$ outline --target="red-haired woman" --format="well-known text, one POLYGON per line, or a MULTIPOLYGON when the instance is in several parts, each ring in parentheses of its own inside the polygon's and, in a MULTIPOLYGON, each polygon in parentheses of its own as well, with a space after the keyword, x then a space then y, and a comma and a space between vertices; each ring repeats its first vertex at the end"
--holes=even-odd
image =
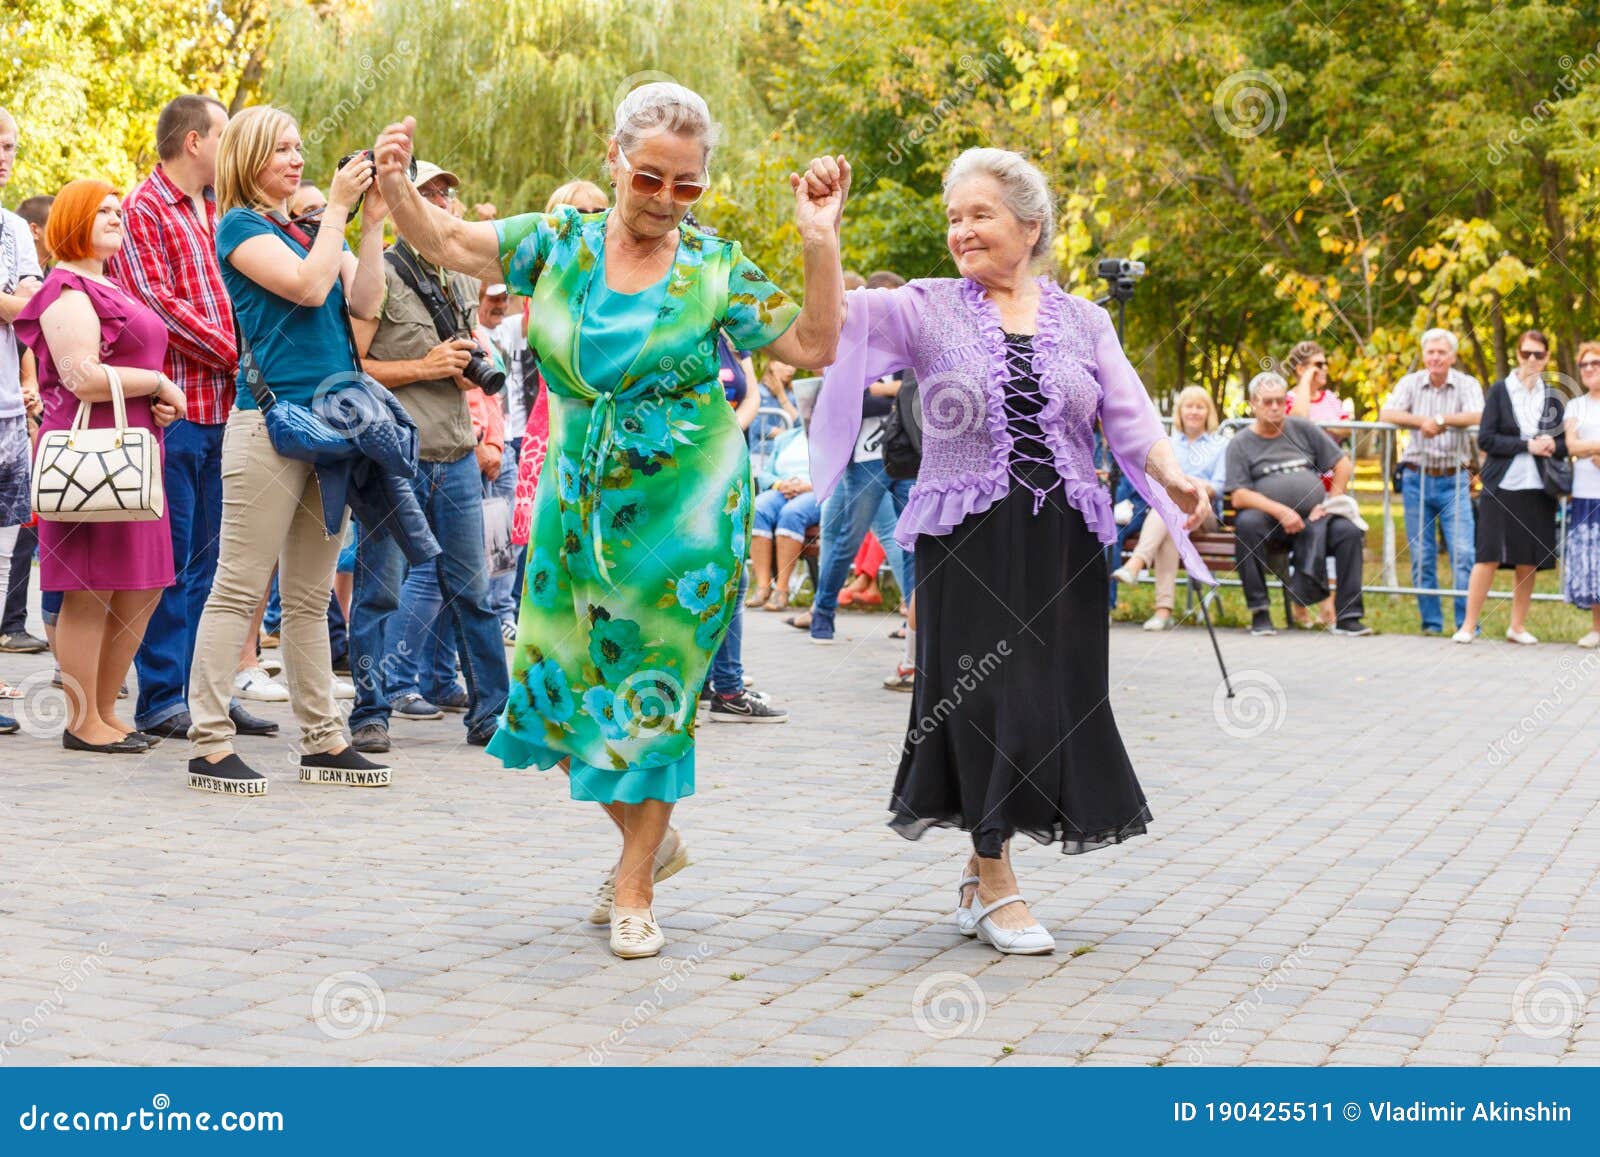
MULTIPOLYGON (((46 226, 46 242, 58 262, 15 322, 16 334, 36 355, 43 410, 40 434, 72 425, 80 402, 110 403, 111 390, 105 366, 114 368, 125 394, 128 425, 156 430, 186 416, 184 395, 162 371, 168 331, 159 316, 105 277, 104 264, 122 245, 121 206, 115 189, 101 180, 81 180, 68 183, 55 198, 46 226)), ((107 753, 139 753, 158 742, 116 716, 117 696, 163 588, 175 581, 170 531, 165 513, 159 520, 68 523, 41 520, 38 530, 42 589, 64 594, 56 635, 56 650, 69 700, 71 718, 62 738, 66 749, 107 753)), ((115 423, 112 405, 94 405, 89 426, 106 427, 115 423)))

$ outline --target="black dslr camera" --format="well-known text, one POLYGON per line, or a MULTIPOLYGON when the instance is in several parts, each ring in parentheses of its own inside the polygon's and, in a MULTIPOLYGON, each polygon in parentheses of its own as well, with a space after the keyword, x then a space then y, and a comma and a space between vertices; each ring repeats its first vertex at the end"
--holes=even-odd
MULTIPOLYGON (((357 157, 364 156, 375 165, 375 155, 373 149, 363 149, 340 157, 336 164, 336 171, 341 170, 357 157)), ((414 180, 417 172, 417 162, 414 154, 408 162, 408 178, 414 180)), ((360 210, 364 197, 364 191, 357 199, 350 212, 351 218, 360 210)))

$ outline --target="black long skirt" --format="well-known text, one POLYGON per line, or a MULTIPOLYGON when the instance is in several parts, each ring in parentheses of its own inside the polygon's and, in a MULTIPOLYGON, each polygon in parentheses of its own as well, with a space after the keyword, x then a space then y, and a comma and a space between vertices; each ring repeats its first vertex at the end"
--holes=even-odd
POLYGON ((890 805, 892 829, 913 840, 935 825, 969 831, 980 856, 997 857, 1005 840, 1018 831, 1070 854, 1092 851, 1144 833, 1152 817, 1117 728, 1108 698, 1108 575, 1102 545, 1057 488, 1035 515, 1033 494, 1015 485, 1009 494, 989 510, 969 517, 946 535, 921 535, 916 546, 917 673, 908 731, 890 805))

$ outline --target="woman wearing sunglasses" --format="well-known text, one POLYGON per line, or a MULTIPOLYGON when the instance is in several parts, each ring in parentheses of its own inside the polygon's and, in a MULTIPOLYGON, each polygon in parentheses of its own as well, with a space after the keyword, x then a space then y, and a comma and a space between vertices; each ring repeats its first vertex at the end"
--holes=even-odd
POLYGON ((821 158, 790 179, 804 252, 805 307, 783 294, 732 241, 707 235, 683 220, 706 189, 717 129, 702 98, 679 85, 655 83, 631 91, 618 107, 606 160, 617 201, 611 210, 586 214, 569 207, 484 223, 466 223, 424 202, 403 176, 416 128, 410 119, 385 131, 377 148, 381 184, 398 231, 427 259, 510 287, 531 299, 528 335, 549 392, 550 442, 535 500, 510 699, 489 751, 511 767, 566 765, 572 798, 601 804, 622 831, 623 851, 611 882, 611 949, 621 957, 654 956, 665 942, 651 912, 652 885, 688 862, 681 839, 664 842, 674 803, 694 791, 694 721, 699 689, 734 611, 752 510, 746 442, 718 383, 717 333, 790 364, 819 368, 832 362, 844 313, 838 230, 850 175, 843 158, 821 158))

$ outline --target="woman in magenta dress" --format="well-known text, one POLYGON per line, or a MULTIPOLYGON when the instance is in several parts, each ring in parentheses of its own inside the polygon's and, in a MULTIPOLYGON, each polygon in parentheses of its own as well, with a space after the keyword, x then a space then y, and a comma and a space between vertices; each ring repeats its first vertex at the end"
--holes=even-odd
MULTIPOLYGON (((93 402, 89 425, 102 428, 115 424, 109 382, 103 366, 114 366, 124 391, 128 424, 156 431, 185 415, 184 395, 162 371, 168 331, 158 315, 114 285, 104 274, 104 262, 122 245, 121 210, 116 191, 103 181, 79 180, 65 186, 54 201, 46 228, 46 244, 60 260, 14 323, 18 336, 37 356, 43 411, 40 434, 72 425, 80 400, 93 402)), ((156 521, 75 523, 40 520, 38 531, 42 589, 64 593, 55 642, 71 714, 62 742, 67 749, 111 753, 139 753, 158 742, 116 716, 117 695, 163 588, 175 581, 168 514, 156 521)))

